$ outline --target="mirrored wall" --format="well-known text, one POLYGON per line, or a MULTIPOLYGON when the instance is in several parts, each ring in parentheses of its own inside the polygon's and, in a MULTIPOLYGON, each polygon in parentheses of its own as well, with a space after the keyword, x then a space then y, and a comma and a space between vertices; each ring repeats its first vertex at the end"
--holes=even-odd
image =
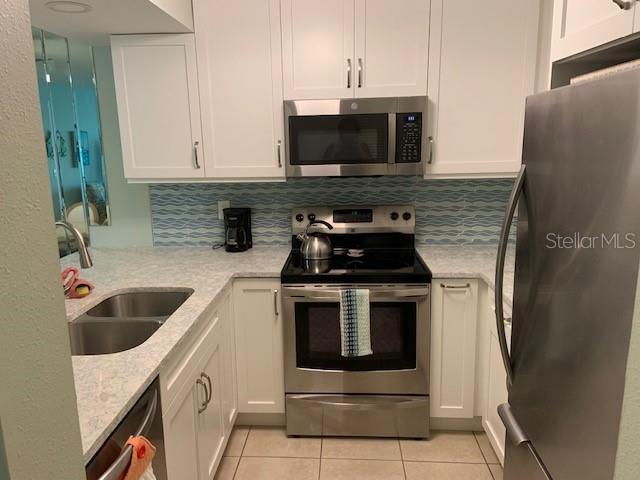
MULTIPOLYGON (((89 242, 89 227, 110 225, 110 217, 95 74, 93 51, 90 45, 70 40, 34 27, 32 31, 33 37, 43 124, 43 137, 46 147, 55 220, 67 220, 77 227, 89 242)), ((65 230, 58 228, 57 233, 61 257, 76 249, 65 230)))

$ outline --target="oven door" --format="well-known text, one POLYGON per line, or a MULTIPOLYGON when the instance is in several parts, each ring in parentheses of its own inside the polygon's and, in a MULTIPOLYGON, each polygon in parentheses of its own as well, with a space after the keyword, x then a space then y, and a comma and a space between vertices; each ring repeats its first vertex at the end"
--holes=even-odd
POLYGON ((340 288, 335 286, 283 286, 285 373, 285 388, 287 393, 334 393, 428 395, 429 382, 430 309, 428 285, 380 286, 359 285, 350 288, 368 288, 370 292, 370 331, 373 354, 361 357, 342 357, 341 352, 340 313, 340 288))

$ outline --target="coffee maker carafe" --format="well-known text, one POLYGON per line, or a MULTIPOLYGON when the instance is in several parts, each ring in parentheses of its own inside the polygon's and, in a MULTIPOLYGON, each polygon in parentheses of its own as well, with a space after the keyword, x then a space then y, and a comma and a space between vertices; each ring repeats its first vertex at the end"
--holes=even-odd
POLYGON ((223 208, 225 231, 225 250, 228 252, 240 252, 245 251, 252 247, 251 216, 251 208, 223 208))

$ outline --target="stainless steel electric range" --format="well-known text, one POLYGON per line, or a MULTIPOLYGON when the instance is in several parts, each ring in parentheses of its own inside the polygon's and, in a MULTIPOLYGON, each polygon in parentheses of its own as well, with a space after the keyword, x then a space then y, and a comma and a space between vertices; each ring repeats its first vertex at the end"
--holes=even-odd
POLYGON ((429 436, 429 366, 431 273, 415 249, 415 207, 403 205, 366 207, 320 207, 295 209, 292 214, 292 250, 281 273, 284 323, 284 348, 287 434, 307 436, 363 436, 425 438, 429 436), (347 288, 369 289, 370 330, 372 355, 347 357, 341 355, 340 309, 340 291, 347 288), (305 231, 310 222, 320 220, 330 225, 312 225, 309 229, 327 235, 332 245, 333 256, 321 260, 306 260, 300 249, 301 241, 296 235, 305 231))

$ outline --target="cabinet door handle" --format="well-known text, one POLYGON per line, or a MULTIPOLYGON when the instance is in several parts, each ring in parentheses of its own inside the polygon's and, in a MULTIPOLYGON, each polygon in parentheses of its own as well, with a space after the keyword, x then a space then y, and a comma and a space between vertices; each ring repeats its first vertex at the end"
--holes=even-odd
POLYGON ((363 82, 363 62, 362 58, 358 58, 358 88, 362 88, 363 82))
POLYGON ((352 70, 351 63, 351 59, 347 59, 347 69, 346 67, 347 73, 347 88, 350 89, 351 87, 351 76, 352 70))
POLYGON ((434 163, 433 162, 434 141, 434 140, 433 136, 429 136, 428 138, 429 146, 429 158, 427 163, 430 164, 434 163))
POLYGON ((614 3, 620 7, 620 9, 625 10, 629 10, 634 7, 633 6, 633 5, 636 0, 612 0, 613 2, 614 3))
POLYGON ((203 388, 205 392, 205 401, 198 408, 198 412, 199 414, 203 412, 207 409, 208 403, 207 399, 209 398, 209 394, 207 388, 207 387, 200 377, 196 380, 196 384, 201 385, 203 388))
POLYGON ((454 290, 461 289, 469 289, 471 286, 470 282, 464 285, 451 285, 440 283, 441 288, 454 290))
POLYGON ((274 312, 276 316, 279 316, 278 303, 278 291, 276 288, 274 291, 273 289, 274 298, 273 296, 274 304, 274 312))
POLYGON ((277 143, 277 153, 278 167, 281 168, 282 168, 281 151, 281 144, 282 144, 281 140, 278 140, 277 143))
POLYGON ((198 151, 199 141, 195 141, 194 144, 194 166, 196 169, 200 169, 201 167, 199 163, 198 156, 198 151))
POLYGON ((209 375, 204 372, 201 373, 201 378, 205 378, 205 381, 206 379, 208 385, 208 389, 207 394, 208 394, 206 402, 207 406, 211 402, 212 396, 212 390, 213 386, 212 385, 212 381, 209 375))

